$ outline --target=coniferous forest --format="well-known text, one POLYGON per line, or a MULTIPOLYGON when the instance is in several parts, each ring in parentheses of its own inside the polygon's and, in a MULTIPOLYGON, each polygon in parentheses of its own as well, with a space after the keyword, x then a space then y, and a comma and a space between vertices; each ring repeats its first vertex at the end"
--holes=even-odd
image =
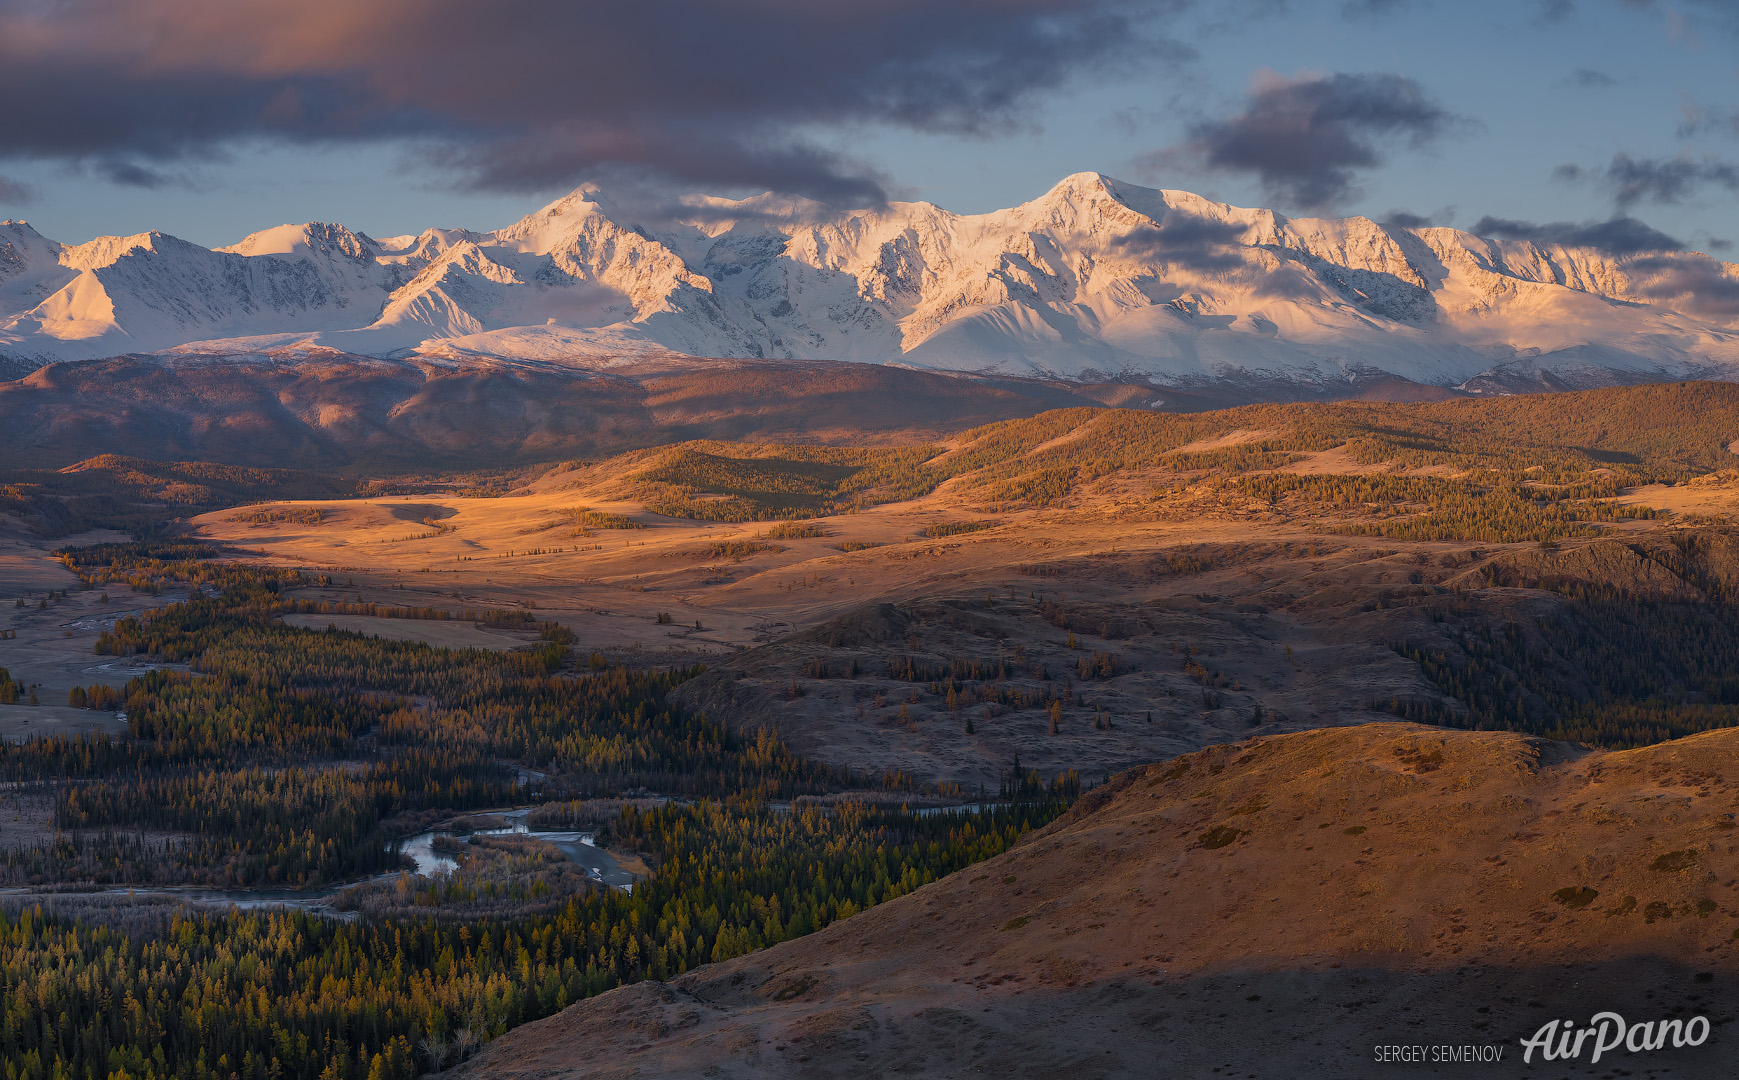
POLYGON ((284 595, 311 578, 224 561, 209 545, 140 543, 70 551, 62 557, 87 586, 189 587, 190 599, 116 624, 96 649, 186 665, 135 677, 119 695, 132 737, 55 737, 0 744, 0 778, 51 801, 56 838, 7 850, 0 872, 7 885, 46 888, 189 885, 298 891, 366 880, 361 916, 268 909, 214 911, 169 906, 161 917, 112 921, 28 905, 0 917, 0 1052, 7 1080, 206 1078, 348 1080, 407 1078, 461 1059, 507 1029, 628 981, 667 977, 819 929, 998 852, 1062 812, 1080 789, 1072 775, 1045 781, 1015 763, 990 807, 924 815, 883 804, 791 807, 793 797, 902 784, 899 777, 861 777, 795 756, 765 732, 746 737, 666 703, 666 692, 690 673, 576 662, 568 630, 543 622, 536 648, 512 652, 453 649, 282 625, 276 616, 308 607, 284 595), (643 855, 649 874, 628 891, 594 885, 551 895, 547 874, 502 882, 464 873, 431 878, 408 875, 393 843, 433 816, 526 803, 605 798, 646 789, 669 798, 650 805, 634 799, 596 826, 600 842, 643 855))

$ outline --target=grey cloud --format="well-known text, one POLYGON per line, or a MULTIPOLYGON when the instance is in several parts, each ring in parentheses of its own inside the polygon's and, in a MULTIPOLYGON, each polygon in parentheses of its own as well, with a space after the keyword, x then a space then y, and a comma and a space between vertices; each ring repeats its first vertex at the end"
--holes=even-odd
MULTIPOLYGON (((1135 230, 1113 242, 1111 251, 1170 270, 1184 270, 1195 274, 1218 275, 1224 281, 1243 284, 1259 297, 1278 299, 1299 299, 1322 295, 1320 284, 1306 271, 1288 259, 1264 269, 1261 258, 1252 258, 1251 246, 1244 243, 1245 227, 1171 209, 1157 226, 1135 230)), ((1153 296, 1180 295, 1191 286, 1166 281, 1153 296)))
POLYGON ((1400 209, 1392 209, 1379 220, 1380 224, 1390 227, 1410 230, 1446 226, 1453 220, 1454 214, 1453 208, 1447 207, 1428 217, 1416 214, 1400 209))
POLYGON ((1113 251, 1128 257, 1180 266, 1200 272, 1224 272, 1244 266, 1245 262, 1238 251, 1244 229, 1239 226, 1183 213, 1175 209, 1169 211, 1159 226, 1139 229, 1117 239, 1112 246, 1113 251))
POLYGON ((1682 158, 1669 159, 1634 159, 1620 152, 1606 169, 1604 182, 1613 189, 1616 203, 1624 209, 1638 202, 1675 203, 1689 196, 1705 184, 1723 187, 1730 191, 1739 191, 1739 168, 1731 163, 1711 159, 1695 162, 1682 158))
POLYGON ((146 189, 155 189, 169 184, 169 178, 162 173, 128 161, 102 160, 93 163, 92 168, 96 174, 116 185, 135 187, 146 189))
POLYGON ((1691 138, 1704 134, 1718 134, 1739 138, 1739 109, 1686 107, 1685 118, 1676 131, 1680 138, 1691 138))
POLYGON ((1470 231, 1477 236, 1506 240, 1525 241, 1541 245, 1561 245, 1567 247, 1588 247, 1612 254, 1633 254, 1641 252, 1676 251, 1684 247, 1681 242, 1633 218, 1620 216, 1607 221, 1578 223, 1564 222, 1538 223, 1485 216, 1474 224, 1470 231))
POLYGON ((0 174, 0 204, 22 204, 32 202, 35 196, 35 191, 31 186, 0 174))
POLYGON ((479 188, 523 192, 573 182, 606 165, 642 167, 679 180, 793 190, 827 200, 873 202, 884 196, 884 178, 805 134, 819 125, 893 125, 912 130, 974 136, 1015 128, 1033 97, 1082 73, 1140 59, 1168 63, 1185 51, 1151 31, 1157 17, 1179 12, 1190 0, 743 0, 500 0, 490 5, 458 0, 69 0, 0 0, 0 101, 32 101, 32 108, 0 110, 0 158, 129 163, 139 169, 257 141, 336 144, 375 140, 414 144, 437 173, 479 188))
POLYGON ((1533 21, 1542 25, 1553 25, 1565 22, 1575 14, 1575 6, 1572 0, 1538 0, 1538 11, 1533 21))
POLYGON ((1706 241, 1707 245, 1711 250, 1722 251, 1732 250, 1734 247, 1734 241, 1722 238, 1711 237, 1706 241))
POLYGON ((1660 15, 1668 21, 1675 34, 1680 34, 1693 38, 1701 32, 1712 31, 1727 34, 1739 34, 1739 7, 1731 0, 1675 0, 1671 3, 1664 3, 1659 0, 1618 0, 1623 6, 1660 15))
POLYGON ((1618 80, 1605 72, 1594 69, 1583 68, 1574 70, 1569 77, 1569 81, 1578 86, 1586 88, 1604 88, 1616 85, 1618 80))
POLYGON ((1705 255, 1688 253, 1684 254, 1655 256, 1633 260, 1626 267, 1637 292, 1652 299, 1681 301, 1690 310, 1699 314, 1718 316, 1739 315, 1739 279, 1728 275, 1723 264, 1705 255))
POLYGON ((1253 283, 1253 291, 1258 296, 1276 299, 1304 299, 1321 296, 1323 292, 1321 285, 1309 272, 1288 260, 1267 273, 1257 275, 1253 283))
POLYGON ((1624 211, 1639 203, 1675 204, 1693 196, 1705 186, 1721 187, 1739 193, 1739 165, 1708 156, 1699 161, 1683 155, 1673 158, 1635 158, 1621 152, 1615 154, 1608 165, 1591 169, 1572 164, 1560 165, 1553 173, 1555 178, 1570 181, 1591 180, 1610 192, 1617 207, 1624 211))
POLYGON ((1240 112, 1230 117, 1193 124, 1185 145, 1147 155, 1142 162, 1152 169, 1187 161, 1217 171, 1254 174, 1272 199, 1307 210, 1326 209, 1356 196, 1355 173, 1383 164, 1382 144, 1399 140, 1417 148, 1430 143, 1461 121, 1429 98, 1417 82, 1397 74, 1338 74, 1285 79, 1270 77, 1258 83, 1240 112))
MULTIPOLYGON (((760 225, 776 231, 818 223, 838 216, 836 208, 797 196, 778 196, 766 202, 756 199, 744 204, 729 202, 716 203, 690 193, 661 176, 644 169, 606 167, 592 178, 603 193, 613 219, 658 231, 688 227, 711 227, 726 223, 760 225)), ((908 193, 890 192, 898 198, 908 193)))
POLYGON ((1292 0, 1217 0, 1217 2, 1201 5, 1199 9, 1203 17, 1195 23, 1194 35, 1201 39, 1231 34, 1245 33, 1251 25, 1286 16, 1292 9, 1292 0))
POLYGON ((1410 0, 1344 0, 1340 9, 1342 17, 1354 21, 1391 14, 1410 6, 1410 0))

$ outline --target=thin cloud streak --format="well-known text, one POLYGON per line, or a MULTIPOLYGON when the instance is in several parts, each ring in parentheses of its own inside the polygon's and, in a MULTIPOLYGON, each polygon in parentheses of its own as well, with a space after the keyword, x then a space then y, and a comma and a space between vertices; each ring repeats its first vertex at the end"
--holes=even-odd
POLYGON ((1424 216, 1401 209, 1393 209, 1379 219, 1379 223, 1385 226, 1410 230, 1449 226, 1453 220, 1455 207, 1445 207, 1433 215, 1424 216))
POLYGON ((1607 221, 1578 223, 1566 222, 1539 223, 1486 216, 1474 224, 1469 231, 1476 236, 1503 240, 1524 241, 1543 246, 1586 247, 1612 254, 1634 254, 1644 252, 1677 251, 1684 247, 1682 242, 1631 217, 1618 217, 1607 221))

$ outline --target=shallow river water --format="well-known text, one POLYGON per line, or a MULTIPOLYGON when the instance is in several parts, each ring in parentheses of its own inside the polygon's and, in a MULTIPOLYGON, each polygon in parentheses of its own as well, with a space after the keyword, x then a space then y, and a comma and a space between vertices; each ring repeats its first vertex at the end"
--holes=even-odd
MULTIPOLYGON (((360 882, 352 882, 320 890, 228 890, 199 887, 109 887, 91 891, 99 895, 173 898, 191 903, 227 906, 243 910, 266 908, 288 908, 312 911, 334 918, 355 918, 357 913, 334 910, 330 902, 338 893, 360 882)), ((548 831, 527 829, 523 820, 528 810, 517 810, 495 815, 510 821, 509 827, 478 831, 479 835, 527 835, 550 843, 587 872, 589 877, 600 884, 630 892, 637 877, 609 852, 595 846, 593 833, 581 831, 548 831)), ((453 857, 433 850, 435 837, 456 835, 444 832, 426 832, 398 843, 398 851, 412 860, 416 874, 425 876, 452 872, 459 865, 453 857)), ((78 894, 50 893, 23 887, 0 889, 0 896, 65 896, 78 894)), ((389 881, 398 877, 400 870, 371 877, 365 881, 389 881)))

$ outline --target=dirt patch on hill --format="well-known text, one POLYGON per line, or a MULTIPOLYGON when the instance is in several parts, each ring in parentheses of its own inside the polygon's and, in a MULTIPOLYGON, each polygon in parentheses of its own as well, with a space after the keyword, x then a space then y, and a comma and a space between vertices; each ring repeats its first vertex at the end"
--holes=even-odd
POLYGON ((1177 447, 1176 453, 1204 452, 1227 448, 1274 437, 1277 433, 1273 431, 1238 429, 1214 437, 1198 439, 1177 447))

